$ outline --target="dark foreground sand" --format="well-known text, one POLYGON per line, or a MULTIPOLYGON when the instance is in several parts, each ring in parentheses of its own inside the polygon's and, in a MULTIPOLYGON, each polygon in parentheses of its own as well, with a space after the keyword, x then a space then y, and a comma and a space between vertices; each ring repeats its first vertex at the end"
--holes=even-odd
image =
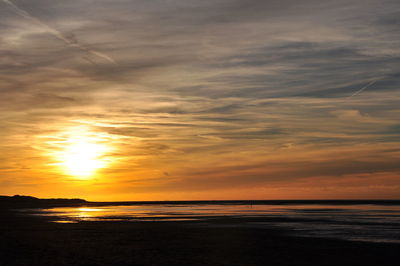
POLYGON ((221 220, 208 223, 200 222, 85 222, 74 224, 61 224, 51 223, 45 218, 36 217, 16 216, 5 210, 0 210, 0 265, 140 265, 308 265, 400 265, 400 245, 329 240, 286 236, 285 232, 272 229, 242 226, 243 221, 221 220))

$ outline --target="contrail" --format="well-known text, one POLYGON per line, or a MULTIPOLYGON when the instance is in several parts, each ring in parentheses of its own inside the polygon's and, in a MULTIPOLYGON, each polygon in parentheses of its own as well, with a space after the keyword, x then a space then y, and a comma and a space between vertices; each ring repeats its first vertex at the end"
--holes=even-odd
POLYGON ((85 47, 80 44, 74 39, 69 38, 64 35, 59 31, 53 28, 34 16, 31 15, 31 14, 15 5, 14 3, 9 0, 4 0, 2 1, 10 7, 11 7, 14 12, 20 16, 21 16, 32 21, 43 28, 48 32, 66 44, 72 47, 74 47, 80 49, 80 50, 98 57, 103 59, 113 64, 117 65, 116 61, 107 55, 97 51, 85 47))
POLYGON ((366 85, 351 95, 352 96, 347 97, 347 99, 349 99, 357 95, 369 87, 374 84, 378 81, 384 78, 382 77, 383 78, 379 78, 374 80, 370 82, 366 85))

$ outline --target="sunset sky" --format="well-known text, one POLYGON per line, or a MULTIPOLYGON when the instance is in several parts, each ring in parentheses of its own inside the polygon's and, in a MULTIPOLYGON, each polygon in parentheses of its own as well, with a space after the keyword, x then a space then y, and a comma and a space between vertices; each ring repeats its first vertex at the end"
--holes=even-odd
POLYGON ((22 194, 43 197, 77 197, 92 200, 185 200, 208 199, 353 199, 400 198, 400 1, 396 0, 245 0, 73 0, 65 1, 43 0, 0 0, 0 195, 22 194))

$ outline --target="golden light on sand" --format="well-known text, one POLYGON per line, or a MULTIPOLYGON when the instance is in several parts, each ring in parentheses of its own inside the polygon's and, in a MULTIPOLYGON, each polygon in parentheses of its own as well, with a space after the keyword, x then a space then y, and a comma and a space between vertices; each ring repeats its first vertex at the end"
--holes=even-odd
POLYGON ((59 166, 61 166, 63 173, 81 179, 90 179, 99 169, 104 168, 108 165, 108 160, 105 158, 111 147, 108 146, 99 139, 85 131, 79 130, 74 130, 65 140, 61 149, 57 152, 55 156, 59 166))

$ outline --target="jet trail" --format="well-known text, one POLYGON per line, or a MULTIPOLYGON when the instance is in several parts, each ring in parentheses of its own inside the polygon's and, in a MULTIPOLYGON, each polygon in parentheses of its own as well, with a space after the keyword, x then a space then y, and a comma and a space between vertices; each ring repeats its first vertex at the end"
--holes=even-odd
POLYGON ((352 96, 347 97, 347 99, 349 99, 357 95, 369 87, 374 84, 378 81, 384 78, 379 78, 377 79, 376 79, 370 82, 366 85, 351 95, 352 96))
POLYGON ((2 1, 10 7, 11 7, 14 12, 20 16, 21 16, 32 21, 43 28, 48 32, 69 46, 77 48, 84 52, 91 54, 95 56, 103 59, 113 64, 117 65, 116 61, 107 55, 97 51, 85 47, 80 44, 74 39, 69 38, 65 36, 59 31, 55 29, 43 22, 39 19, 37 17, 33 16, 26 11, 22 9, 17 6, 12 2, 9 0, 4 0, 2 1))

